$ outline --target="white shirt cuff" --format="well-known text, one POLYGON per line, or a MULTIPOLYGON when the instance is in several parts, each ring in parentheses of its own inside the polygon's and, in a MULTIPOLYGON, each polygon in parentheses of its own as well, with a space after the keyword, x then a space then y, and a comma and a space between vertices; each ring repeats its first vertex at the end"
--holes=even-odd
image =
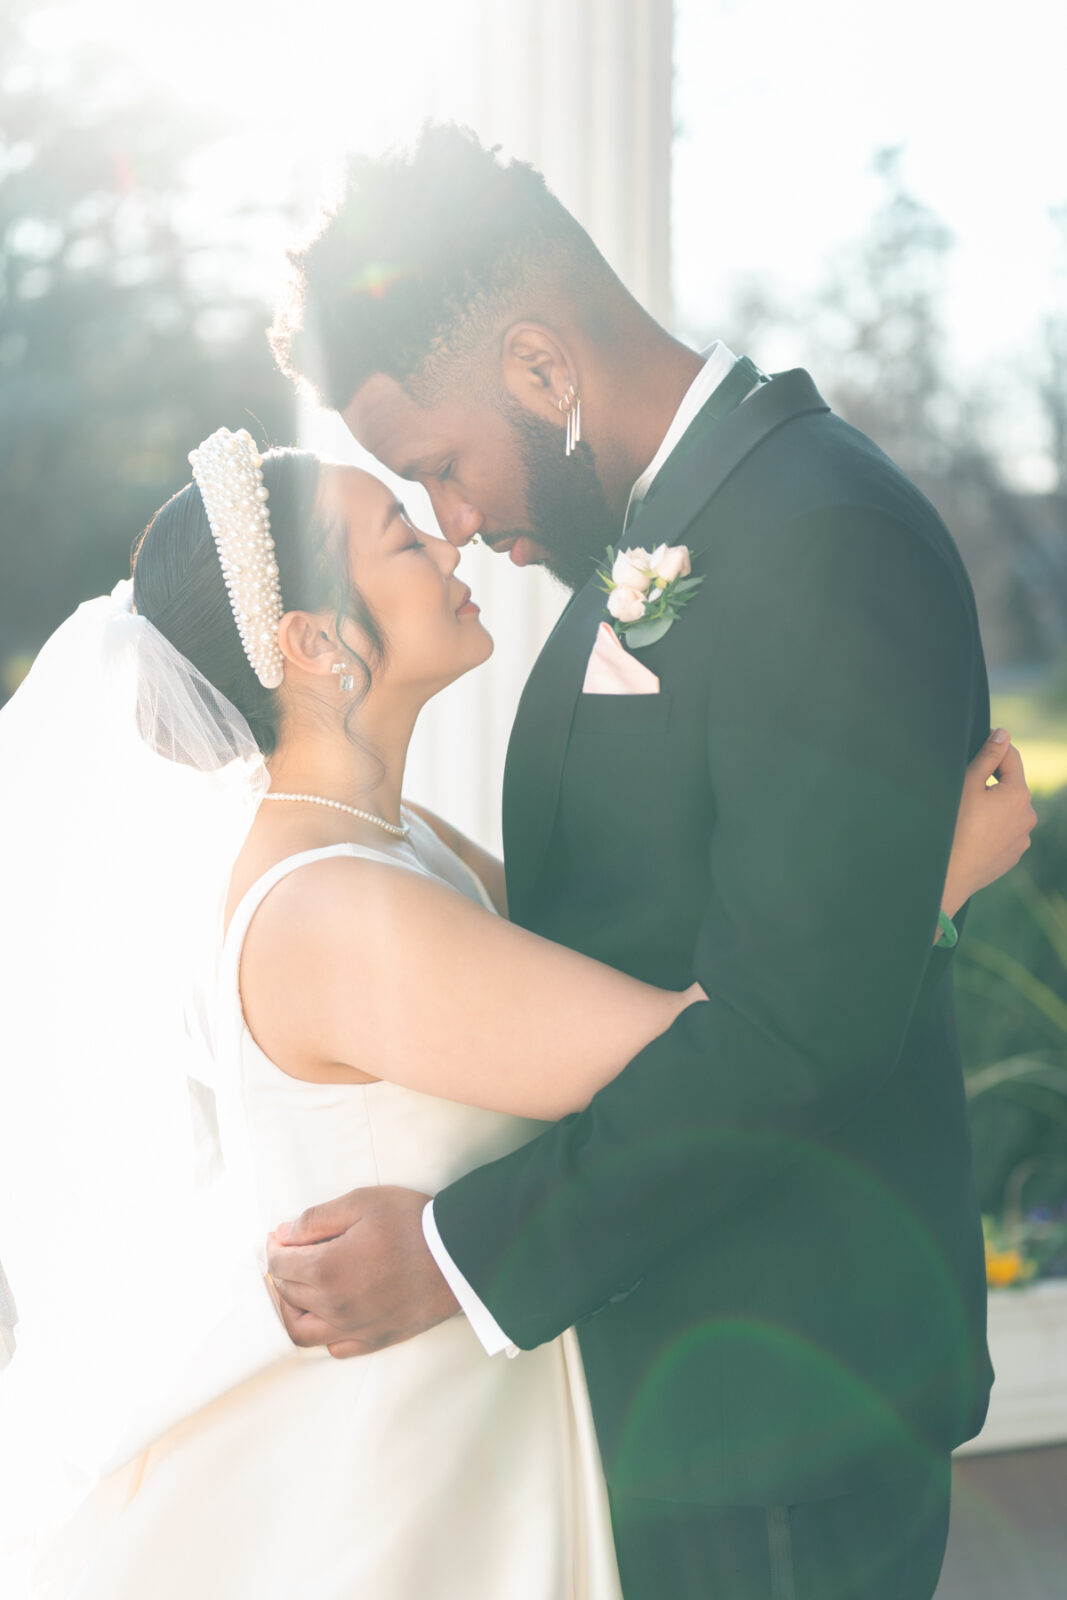
POLYGON ((433 1213, 433 1201, 425 1206, 422 1216, 423 1233, 428 1247, 442 1275, 448 1284, 479 1341, 490 1357, 503 1351, 511 1358, 519 1355, 519 1349, 509 1338, 459 1270, 446 1249, 440 1236, 433 1213))

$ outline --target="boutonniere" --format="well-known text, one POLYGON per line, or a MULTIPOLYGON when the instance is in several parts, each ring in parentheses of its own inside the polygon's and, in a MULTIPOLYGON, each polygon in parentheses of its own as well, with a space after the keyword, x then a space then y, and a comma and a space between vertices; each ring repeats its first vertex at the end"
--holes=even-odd
POLYGON ((615 634, 624 638, 632 650, 653 644, 666 634, 703 579, 692 576, 689 547, 660 545, 654 552, 637 547, 617 553, 609 546, 607 550, 608 568, 597 568, 597 576, 607 595, 607 609, 612 618, 615 634))

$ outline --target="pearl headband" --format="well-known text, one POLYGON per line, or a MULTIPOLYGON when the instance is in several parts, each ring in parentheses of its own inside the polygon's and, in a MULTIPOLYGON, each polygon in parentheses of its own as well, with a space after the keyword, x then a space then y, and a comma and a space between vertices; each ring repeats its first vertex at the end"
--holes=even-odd
POLYGON ((225 426, 212 434, 188 455, 203 500, 241 642, 252 669, 263 686, 274 689, 282 684, 284 659, 277 642, 277 628, 283 612, 275 548, 270 531, 267 490, 262 480, 262 459, 250 434, 244 428, 233 434, 225 426))

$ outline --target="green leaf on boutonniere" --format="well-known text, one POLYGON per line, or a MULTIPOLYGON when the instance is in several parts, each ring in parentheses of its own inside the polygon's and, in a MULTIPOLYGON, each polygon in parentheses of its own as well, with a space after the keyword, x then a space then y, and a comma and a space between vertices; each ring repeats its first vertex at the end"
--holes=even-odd
POLYGON ((671 614, 651 621, 642 621, 627 625, 621 630, 629 649, 639 649, 655 643, 666 634, 675 621, 675 615, 671 614))

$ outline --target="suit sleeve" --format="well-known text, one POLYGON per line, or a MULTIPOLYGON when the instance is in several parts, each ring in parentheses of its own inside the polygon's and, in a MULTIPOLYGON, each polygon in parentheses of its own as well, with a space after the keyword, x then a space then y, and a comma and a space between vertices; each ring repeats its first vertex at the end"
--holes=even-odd
POLYGON ((801 1144, 839 1126, 894 1069, 929 963, 946 959, 932 944, 972 732, 977 637, 965 579, 921 532, 874 513, 847 508, 823 512, 767 532, 733 579, 729 605, 715 606, 700 657, 707 678, 707 758, 716 813, 710 840, 710 891, 694 955, 693 974, 708 995, 644 1050, 589 1105, 511 1155, 464 1177, 437 1196, 434 1211, 444 1246, 514 1342, 531 1349, 621 1296, 693 1233, 729 1225, 729 1211, 784 1170, 801 1144))

